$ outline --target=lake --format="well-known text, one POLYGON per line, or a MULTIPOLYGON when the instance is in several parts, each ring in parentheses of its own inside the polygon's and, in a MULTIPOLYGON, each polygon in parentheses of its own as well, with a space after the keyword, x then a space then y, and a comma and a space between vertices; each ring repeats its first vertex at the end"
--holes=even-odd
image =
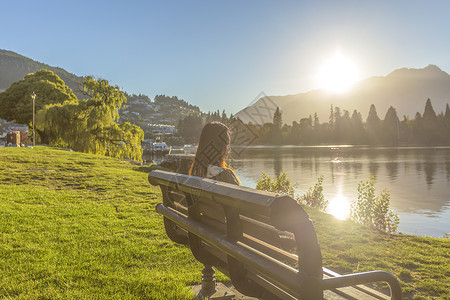
POLYGON ((292 146, 254 147, 234 151, 230 163, 235 170, 243 185, 254 188, 263 171, 272 176, 278 176, 281 172, 286 171, 289 178, 297 185, 296 194, 302 195, 317 182, 317 177, 324 174, 323 191, 325 198, 329 200, 329 212, 340 218, 345 218, 349 212, 350 203, 357 199, 357 187, 359 182, 369 180, 372 174, 375 179, 376 196, 386 188, 391 196, 391 208, 400 218, 398 232, 415 235, 441 237, 446 233, 450 233, 450 147, 368 147, 346 146, 320 146, 312 147, 292 146))

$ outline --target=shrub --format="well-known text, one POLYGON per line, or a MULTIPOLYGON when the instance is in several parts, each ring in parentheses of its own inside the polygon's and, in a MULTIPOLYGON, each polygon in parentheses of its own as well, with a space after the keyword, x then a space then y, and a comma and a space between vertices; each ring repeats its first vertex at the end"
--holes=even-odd
POLYGON ((286 194, 294 198, 294 192, 297 184, 292 184, 290 178, 287 177, 287 173, 283 172, 277 177, 273 179, 264 171, 256 186, 256 189, 261 190, 282 194, 286 194))
POLYGON ((300 197, 299 202, 300 202, 309 206, 313 207, 318 208, 323 211, 325 211, 328 205, 328 200, 325 200, 323 193, 323 181, 324 177, 325 176, 321 175, 318 178, 318 182, 313 186, 315 187, 310 187, 306 193, 302 196, 300 197))
POLYGON ((375 181, 373 175, 370 180, 366 182, 361 181, 358 185, 358 198, 356 202, 351 205, 350 217, 357 223, 368 225, 379 230, 391 233, 395 233, 398 227, 399 222, 399 218, 390 208, 390 194, 385 188, 379 196, 375 196, 375 186, 374 188, 375 181))

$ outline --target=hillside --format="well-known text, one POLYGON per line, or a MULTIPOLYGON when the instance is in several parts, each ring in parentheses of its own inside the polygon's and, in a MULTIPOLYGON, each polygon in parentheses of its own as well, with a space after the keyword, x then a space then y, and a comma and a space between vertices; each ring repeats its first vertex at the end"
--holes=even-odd
POLYGON ((150 130, 154 124, 165 124, 175 126, 180 119, 191 114, 200 115, 202 113, 198 107, 191 105, 185 101, 176 97, 177 96, 171 97, 164 95, 156 95, 154 101, 151 101, 146 95, 127 95, 127 104, 123 106, 119 112, 121 116, 120 122, 128 122, 140 126, 145 131, 150 130))
POLYGON ((81 91, 82 78, 70 73, 63 69, 58 67, 53 67, 46 64, 35 61, 11 51, 0 49, 0 91, 7 89, 12 83, 22 80, 24 76, 42 69, 46 69, 51 71, 58 75, 74 92, 79 99, 83 99, 84 97, 81 91))
POLYGON ((438 113, 445 110, 445 105, 450 102, 450 75, 432 64, 422 69, 409 69, 405 68, 396 70, 384 77, 374 77, 358 82, 349 92, 341 94, 335 94, 322 90, 315 90, 305 93, 283 96, 271 96, 259 99, 256 103, 235 114, 245 122, 251 121, 251 117, 262 113, 271 112, 272 116, 266 115, 263 120, 271 120, 275 107, 279 106, 283 113, 283 121, 287 124, 317 113, 321 122, 327 122, 330 112, 331 105, 351 112, 355 109, 360 112, 365 120, 368 114, 370 105, 374 104, 381 119, 383 119, 390 105, 396 108, 398 115, 401 119, 404 115, 414 118, 416 112, 423 113, 427 98, 431 99, 434 109, 438 113))

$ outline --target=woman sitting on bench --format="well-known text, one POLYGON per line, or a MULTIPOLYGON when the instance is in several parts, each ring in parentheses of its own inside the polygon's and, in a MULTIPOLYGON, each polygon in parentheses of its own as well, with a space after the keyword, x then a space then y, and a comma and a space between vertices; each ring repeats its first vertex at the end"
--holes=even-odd
POLYGON ((240 181, 231 167, 226 164, 226 159, 230 151, 231 132, 227 126, 219 122, 210 122, 204 126, 200 137, 196 154, 188 175, 210 178, 216 180, 239 185, 240 181))

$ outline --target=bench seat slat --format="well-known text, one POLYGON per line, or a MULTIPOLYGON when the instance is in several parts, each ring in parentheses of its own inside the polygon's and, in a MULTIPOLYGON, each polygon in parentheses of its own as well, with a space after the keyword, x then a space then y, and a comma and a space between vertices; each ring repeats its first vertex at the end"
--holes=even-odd
POLYGON ((270 243, 279 248, 288 249, 295 248, 297 244, 296 244, 294 235, 292 233, 278 230, 272 226, 252 219, 241 215, 241 220, 242 228, 243 232, 265 242, 270 243))

